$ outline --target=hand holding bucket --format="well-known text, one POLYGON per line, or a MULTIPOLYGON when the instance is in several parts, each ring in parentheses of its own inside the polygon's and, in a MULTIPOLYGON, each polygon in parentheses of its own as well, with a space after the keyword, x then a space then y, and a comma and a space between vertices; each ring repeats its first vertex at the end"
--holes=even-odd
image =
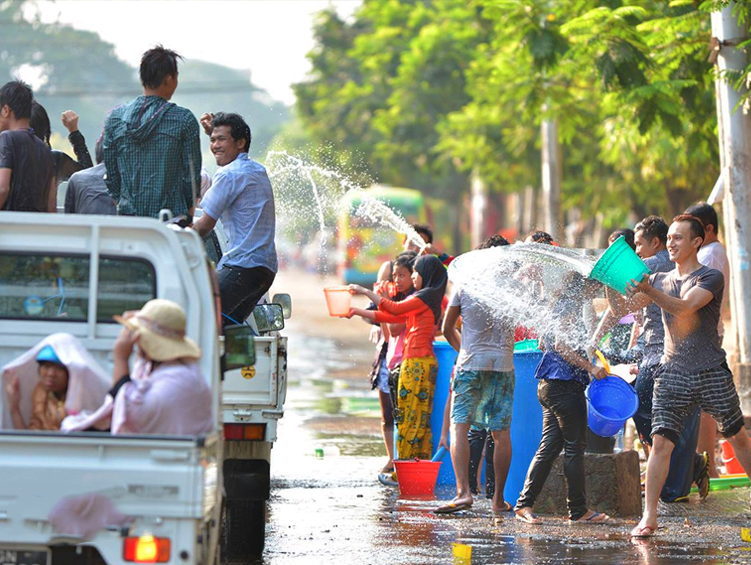
POLYGON ((351 301, 351 294, 348 286, 339 285, 323 288, 330 317, 344 317, 348 315, 350 311, 351 301))
POLYGON ((621 236, 612 244, 608 248, 599 259, 590 272, 589 278, 596 280, 625 295, 627 291, 627 286, 633 280, 641 282, 645 274, 650 272, 642 260, 626 242, 625 237, 621 236))

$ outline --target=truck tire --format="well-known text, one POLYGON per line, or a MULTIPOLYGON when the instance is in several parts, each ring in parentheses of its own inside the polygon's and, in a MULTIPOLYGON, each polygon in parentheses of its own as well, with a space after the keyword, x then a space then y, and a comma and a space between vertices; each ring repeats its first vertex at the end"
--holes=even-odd
POLYGON ((266 502, 250 500, 225 500, 223 506, 221 540, 221 557, 223 563, 248 563, 262 554, 264 546, 266 515, 266 502))

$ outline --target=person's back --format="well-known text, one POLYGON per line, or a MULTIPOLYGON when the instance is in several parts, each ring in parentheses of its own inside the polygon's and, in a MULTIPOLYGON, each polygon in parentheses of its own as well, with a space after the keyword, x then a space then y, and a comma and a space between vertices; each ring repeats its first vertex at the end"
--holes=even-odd
POLYGON ((94 167, 80 171, 72 175, 68 183, 65 204, 65 213, 109 215, 117 215, 117 206, 107 190, 105 178, 107 170, 103 162, 94 167))
POLYGON ((460 289, 453 295, 450 306, 460 306, 462 319, 461 348, 457 361, 457 370, 473 370, 510 371, 514 369, 513 360, 514 334, 515 328, 502 322, 495 313, 482 303, 460 289))
POLYGON ((53 176, 53 161, 52 154, 49 148, 28 130, 17 130, 0 132, 0 168, 12 169, 10 191, 1 210, 9 211, 47 212, 49 193, 53 176))
POLYGON ((112 110, 105 125, 104 144, 104 161, 108 172, 106 181, 109 192, 118 204, 118 212, 122 215, 157 217, 161 209, 170 209, 174 215, 191 214, 200 185, 201 158, 198 123, 192 112, 169 101, 177 87, 177 54, 160 46, 145 53, 142 59, 140 71, 144 94, 126 104, 112 110))

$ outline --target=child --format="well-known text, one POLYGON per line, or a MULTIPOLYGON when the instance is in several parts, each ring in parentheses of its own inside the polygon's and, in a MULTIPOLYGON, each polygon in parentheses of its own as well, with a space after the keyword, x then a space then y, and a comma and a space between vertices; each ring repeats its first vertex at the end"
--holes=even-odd
POLYGON ((397 392, 398 396, 395 417, 398 430, 397 449, 398 459, 402 460, 415 458, 430 459, 432 448, 430 420, 438 367, 432 345, 436 325, 441 318, 441 307, 447 283, 447 276, 445 268, 436 256, 420 256, 415 262, 412 279, 416 292, 401 302, 386 299, 358 285, 350 285, 350 293, 367 295, 378 307, 378 311, 371 311, 355 308, 351 309, 348 317, 355 315, 381 323, 406 324, 406 334, 397 392))
POLYGON ((50 345, 46 345, 36 356, 38 367, 39 380, 32 394, 32 416, 27 428, 20 411, 20 385, 17 375, 13 378, 6 388, 11 414, 15 429, 24 429, 54 431, 59 431, 61 422, 66 417, 65 399, 68 388, 69 374, 67 367, 61 362, 54 349, 50 345))

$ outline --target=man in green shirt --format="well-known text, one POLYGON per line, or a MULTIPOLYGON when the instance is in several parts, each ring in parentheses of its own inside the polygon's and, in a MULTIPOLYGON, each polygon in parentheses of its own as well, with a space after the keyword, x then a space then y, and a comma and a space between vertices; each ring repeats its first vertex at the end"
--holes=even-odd
POLYGON ((140 76, 144 94, 113 110, 106 120, 103 145, 104 159, 107 172, 106 184, 109 192, 117 203, 119 215, 158 217, 160 209, 170 209, 174 215, 191 215, 194 207, 194 193, 200 186, 201 156, 198 123, 191 111, 169 102, 178 85, 178 54, 161 46, 157 46, 143 54, 140 67, 140 76))

